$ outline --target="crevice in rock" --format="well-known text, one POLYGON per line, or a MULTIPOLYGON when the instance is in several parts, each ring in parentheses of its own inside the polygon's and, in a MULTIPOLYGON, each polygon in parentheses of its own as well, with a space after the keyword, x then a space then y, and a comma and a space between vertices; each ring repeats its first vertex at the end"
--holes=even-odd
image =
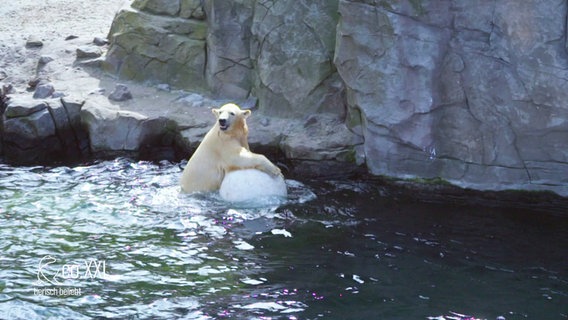
POLYGON ((4 87, 0 88, 0 116, 2 116, 8 106, 8 103, 9 99, 7 89, 3 86, 4 87))
MULTIPOLYGON (((58 138, 64 150, 68 150, 68 146, 66 142, 67 139, 65 139, 64 130, 65 128, 60 127, 60 125, 57 120, 57 117, 54 110, 48 102, 47 107, 47 109, 51 117, 51 119, 53 123, 56 137, 58 138)), ((69 118, 65 109, 65 116, 67 119, 69 122, 69 118)))
POLYGON ((258 4, 259 5, 266 9, 266 11, 264 15, 261 20, 263 23, 270 11, 277 1, 275 0, 270 0, 262 1, 262 0, 257 2, 258 4), (269 6, 265 5, 268 3, 272 4, 269 6))
POLYGON ((90 149, 88 135, 83 128, 81 124, 80 117, 80 111, 85 102, 86 101, 82 101, 77 114, 77 119, 75 119, 71 116, 71 112, 70 107, 66 104, 64 99, 61 99, 60 102, 64 109, 69 122, 69 129, 73 136, 75 143, 75 145, 81 156, 85 156, 90 149))
POLYGON ((225 68, 219 70, 214 73, 214 75, 217 75, 229 70, 236 66, 240 66, 247 69, 251 70, 253 69, 252 67, 242 63, 242 61, 245 61, 250 59, 249 57, 245 57, 237 61, 224 57, 220 56, 217 58, 227 61, 233 64, 231 65, 230 65, 225 68))
POLYGON ((374 6, 373 5, 376 16, 381 11, 387 12, 397 16, 411 20, 416 23, 419 24, 429 27, 435 28, 438 29, 446 29, 448 28, 443 26, 430 23, 426 21, 420 19, 416 16, 413 16, 409 15, 386 8, 379 9, 378 7, 374 6))
POLYGON ((262 40, 259 46, 256 59, 257 60, 259 59, 263 52, 264 45, 266 40, 270 35, 273 32, 285 24, 286 23, 282 22, 274 27, 265 34, 262 38, 262 40))
POLYGON ((302 21, 303 24, 317 41, 320 45, 323 51, 327 52, 326 53, 327 58, 329 61, 333 61, 334 51, 332 50, 328 50, 328 49, 320 36, 313 27, 306 22, 307 21, 302 21))
POLYGON ((522 157, 519 149, 517 143, 517 139, 518 135, 517 134, 512 127, 511 129, 513 132, 514 136, 514 140, 512 144, 513 147, 516 153, 519 160, 523 165, 523 167, 526 173, 529 185, 533 183, 533 179, 524 159, 522 157))
POLYGON ((204 61, 202 71, 202 75, 203 79, 207 79, 207 73, 209 61, 208 62, 209 57, 208 56, 209 46, 207 41, 205 41, 203 50, 204 52, 204 61))
POLYGON ((336 74, 334 73, 336 72, 329 72, 325 77, 320 80, 320 82, 313 86, 307 94, 306 96, 311 96, 316 90, 324 85, 327 81, 329 79, 336 74))
POLYGON ((563 32, 564 37, 563 42, 565 57, 568 55, 568 5, 565 10, 565 15, 564 19, 563 32))
MULTIPOLYGON (((142 123, 136 122, 133 124, 129 122, 127 126, 126 134, 122 143, 121 150, 124 151, 135 151, 140 147, 136 145, 133 149, 135 150, 129 149, 129 145, 131 137, 132 136, 134 131, 138 131, 138 136, 142 130, 144 121, 140 122, 142 123)), ((133 139, 137 137, 132 138, 133 139)))

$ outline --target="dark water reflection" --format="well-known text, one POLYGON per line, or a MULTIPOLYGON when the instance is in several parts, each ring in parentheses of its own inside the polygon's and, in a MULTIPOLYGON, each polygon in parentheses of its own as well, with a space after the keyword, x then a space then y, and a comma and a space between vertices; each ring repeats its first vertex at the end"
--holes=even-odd
POLYGON ((568 312, 568 216, 492 208, 418 203, 399 200, 386 189, 366 181, 288 181, 292 193, 288 202, 266 201, 253 208, 234 207, 211 195, 190 196, 179 194, 177 183, 181 170, 180 164, 136 162, 120 159, 81 167, 21 168, 0 166, 0 318, 21 319, 71 318, 194 319, 242 318, 247 319, 428 319, 449 319, 453 311, 484 319, 567 319, 568 312), (39 267, 51 256, 56 262, 39 267), (38 268, 46 278, 38 279, 38 268))

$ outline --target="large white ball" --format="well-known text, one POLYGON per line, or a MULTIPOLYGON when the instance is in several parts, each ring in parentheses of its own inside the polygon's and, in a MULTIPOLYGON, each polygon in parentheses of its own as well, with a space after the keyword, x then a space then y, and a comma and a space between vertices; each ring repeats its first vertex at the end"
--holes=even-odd
POLYGON ((221 197, 227 201, 236 202, 252 200, 265 197, 287 197, 287 190, 285 180, 281 177, 275 177, 261 171, 254 169, 246 169, 242 170, 232 171, 225 175, 219 190, 221 197))

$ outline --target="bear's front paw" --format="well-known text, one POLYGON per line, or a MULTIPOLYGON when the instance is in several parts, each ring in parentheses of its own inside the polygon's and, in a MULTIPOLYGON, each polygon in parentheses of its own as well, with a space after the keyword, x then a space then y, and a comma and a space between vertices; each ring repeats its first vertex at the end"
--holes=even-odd
POLYGON ((283 179, 283 175, 281 171, 277 166, 273 166, 273 167, 269 169, 271 169, 269 173, 275 177, 282 177, 283 179))

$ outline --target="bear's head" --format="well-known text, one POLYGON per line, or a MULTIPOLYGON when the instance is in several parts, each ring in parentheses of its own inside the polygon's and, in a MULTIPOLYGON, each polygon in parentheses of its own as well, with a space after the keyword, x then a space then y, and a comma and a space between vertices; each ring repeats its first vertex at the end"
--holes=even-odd
POLYGON ((219 128, 222 132, 229 133, 237 131, 243 131, 248 134, 248 129, 246 125, 246 118, 250 117, 251 111, 249 110, 242 110, 235 104, 230 103, 224 105, 218 109, 212 109, 212 112, 215 114, 219 128))

